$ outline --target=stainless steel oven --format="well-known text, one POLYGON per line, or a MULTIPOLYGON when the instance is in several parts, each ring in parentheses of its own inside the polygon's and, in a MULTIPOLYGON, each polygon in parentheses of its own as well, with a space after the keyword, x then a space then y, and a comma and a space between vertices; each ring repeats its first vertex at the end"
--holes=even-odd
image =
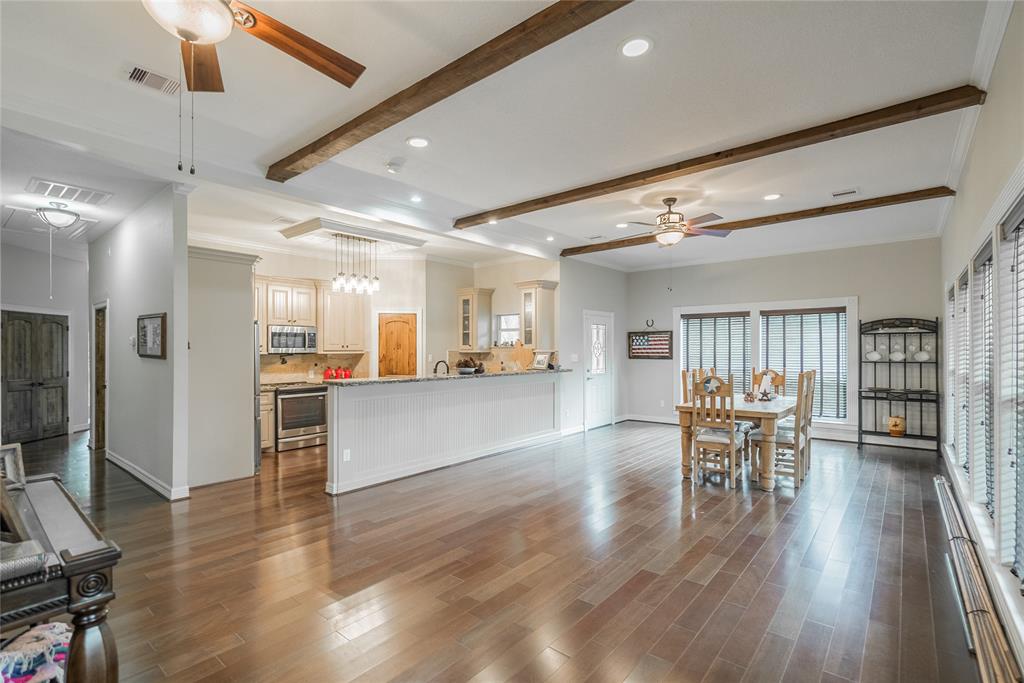
POLYGON ((276 396, 277 405, 276 450, 283 451, 326 444, 327 440, 327 387, 310 385, 277 389, 276 396))
POLYGON ((316 327, 300 326, 289 326, 271 325, 268 331, 269 336, 268 353, 275 354, 317 353, 317 332, 316 327))

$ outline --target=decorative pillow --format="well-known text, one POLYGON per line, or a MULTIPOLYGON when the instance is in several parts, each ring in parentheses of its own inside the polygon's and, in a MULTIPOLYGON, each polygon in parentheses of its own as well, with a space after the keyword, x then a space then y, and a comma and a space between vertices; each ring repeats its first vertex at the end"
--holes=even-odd
POLYGON ((0 673, 3 683, 41 683, 46 681, 64 682, 64 664, 67 658, 72 629, 69 625, 62 622, 54 622, 35 626, 14 640, 0 652, 0 673))

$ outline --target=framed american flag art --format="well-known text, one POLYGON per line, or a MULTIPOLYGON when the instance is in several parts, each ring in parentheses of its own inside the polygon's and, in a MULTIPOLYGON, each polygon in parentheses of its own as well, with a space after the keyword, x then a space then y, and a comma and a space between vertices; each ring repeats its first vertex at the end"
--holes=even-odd
POLYGON ((647 330, 636 332, 628 332, 628 358, 633 359, 673 359, 672 338, 672 330, 666 331, 647 330))

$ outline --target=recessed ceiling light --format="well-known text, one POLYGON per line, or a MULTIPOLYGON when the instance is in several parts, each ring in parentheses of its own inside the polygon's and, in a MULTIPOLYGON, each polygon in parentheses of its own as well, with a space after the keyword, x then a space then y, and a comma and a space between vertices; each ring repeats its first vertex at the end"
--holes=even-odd
POLYGON ((410 198, 412 202, 417 203, 421 202, 422 201, 422 197, 418 194, 414 194, 410 198))
POLYGON ((427 138, 416 136, 411 137, 407 138, 406 143, 410 146, 416 148, 424 148, 428 146, 430 142, 427 138))
POLYGON ((772 193, 764 196, 763 199, 767 201, 771 201, 779 199, 782 195, 778 193, 772 193))
POLYGON ((554 241, 554 237, 552 236, 547 236, 546 239, 546 241, 550 242, 554 241))
POLYGON ((629 227, 627 223, 619 223, 615 225, 616 228, 620 228, 620 229, 629 227))
POLYGON ((488 224, 493 225, 497 224, 498 221, 495 219, 493 218, 488 220, 488 224))
POLYGON ((652 45, 650 39, 642 37, 635 37, 628 40, 622 44, 620 50, 623 55, 629 57, 638 57, 648 52, 652 45))

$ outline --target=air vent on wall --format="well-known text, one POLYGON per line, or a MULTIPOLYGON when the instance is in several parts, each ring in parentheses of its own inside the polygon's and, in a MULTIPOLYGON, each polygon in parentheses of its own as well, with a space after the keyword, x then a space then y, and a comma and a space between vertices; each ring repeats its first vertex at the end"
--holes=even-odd
POLYGON ((843 189, 845 190, 836 191, 831 193, 833 198, 837 199, 841 198, 845 198, 859 194, 859 190, 856 188, 843 189))
POLYGON ((109 192, 72 185, 33 177, 29 182, 26 188, 27 192, 41 195, 66 202, 72 201, 95 206, 101 205, 107 202, 113 195, 109 192))
POLYGON ((127 73, 128 80, 133 83, 169 95, 177 95, 180 88, 180 82, 166 77, 138 66, 131 66, 127 73))

